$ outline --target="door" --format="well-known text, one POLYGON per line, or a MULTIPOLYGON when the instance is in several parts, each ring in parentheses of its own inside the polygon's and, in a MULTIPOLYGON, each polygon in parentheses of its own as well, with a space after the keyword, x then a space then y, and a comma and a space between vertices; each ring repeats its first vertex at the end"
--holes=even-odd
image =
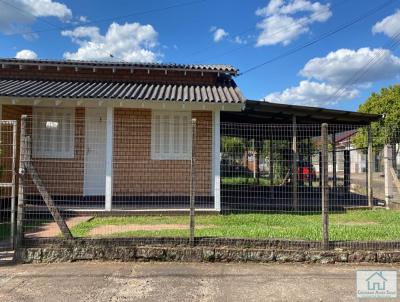
POLYGON ((84 196, 100 196, 105 195, 106 163, 106 108, 86 108, 85 127, 85 146, 84 169, 84 196))

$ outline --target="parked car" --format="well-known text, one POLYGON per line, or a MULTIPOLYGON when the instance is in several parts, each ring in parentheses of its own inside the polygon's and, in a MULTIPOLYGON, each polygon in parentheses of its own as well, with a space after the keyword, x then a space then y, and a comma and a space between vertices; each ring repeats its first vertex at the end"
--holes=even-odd
POLYGON ((298 180, 301 181, 307 181, 311 180, 312 181, 316 180, 316 172, 314 167, 311 163, 304 161, 299 161, 298 164, 297 172, 298 180))

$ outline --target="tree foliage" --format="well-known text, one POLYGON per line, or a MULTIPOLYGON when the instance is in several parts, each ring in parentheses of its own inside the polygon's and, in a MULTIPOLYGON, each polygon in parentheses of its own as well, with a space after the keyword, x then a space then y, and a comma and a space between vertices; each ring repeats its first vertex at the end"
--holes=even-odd
MULTIPOLYGON (((373 122, 371 125, 371 130, 374 146, 381 146, 387 143, 394 142, 400 133, 400 85, 395 85, 387 88, 382 88, 379 93, 372 93, 370 97, 366 101, 366 102, 359 106, 359 112, 368 113, 379 114, 384 116, 384 118, 377 122, 373 122)), ((367 133, 366 129, 362 129, 353 139, 353 143, 359 148, 365 148, 367 145, 367 133)))

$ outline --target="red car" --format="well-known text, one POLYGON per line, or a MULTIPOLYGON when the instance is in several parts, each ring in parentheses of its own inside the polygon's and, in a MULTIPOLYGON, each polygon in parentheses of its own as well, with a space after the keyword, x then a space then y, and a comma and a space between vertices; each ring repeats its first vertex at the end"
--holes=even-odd
POLYGON ((313 165, 307 162, 299 162, 298 165, 297 172, 298 180, 301 181, 310 181, 308 180, 314 181, 316 178, 316 173, 315 169, 313 165))

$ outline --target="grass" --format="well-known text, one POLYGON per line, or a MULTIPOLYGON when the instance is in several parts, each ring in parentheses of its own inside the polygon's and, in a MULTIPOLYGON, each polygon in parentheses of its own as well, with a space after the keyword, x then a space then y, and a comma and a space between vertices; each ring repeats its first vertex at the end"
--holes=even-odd
MULTIPOLYGON (((257 180, 255 178, 251 177, 223 177, 222 180, 222 184, 233 185, 240 185, 249 184, 247 185, 257 184, 257 180)), ((270 180, 266 178, 260 177, 259 180, 259 185, 266 186, 270 185, 270 180)))
MULTIPOLYGON (((196 236, 224 237, 235 238, 277 238, 311 240, 320 240, 322 235, 321 228, 321 214, 308 215, 290 214, 243 214, 221 215, 202 215, 196 216, 196 224, 209 227, 196 230, 196 236)), ((330 214, 330 240, 400 240, 400 212, 381 210, 352 210, 345 213, 330 214)), ((111 237, 171 236, 187 237, 189 232, 185 229, 177 230, 172 229, 148 231, 123 231, 123 226, 131 224, 140 225, 175 224, 188 225, 188 218, 184 216, 131 216, 129 217, 98 217, 75 226, 72 230, 73 236, 87 237, 92 229, 100 226, 109 225, 117 226, 119 233, 110 233, 101 235, 111 237)))

